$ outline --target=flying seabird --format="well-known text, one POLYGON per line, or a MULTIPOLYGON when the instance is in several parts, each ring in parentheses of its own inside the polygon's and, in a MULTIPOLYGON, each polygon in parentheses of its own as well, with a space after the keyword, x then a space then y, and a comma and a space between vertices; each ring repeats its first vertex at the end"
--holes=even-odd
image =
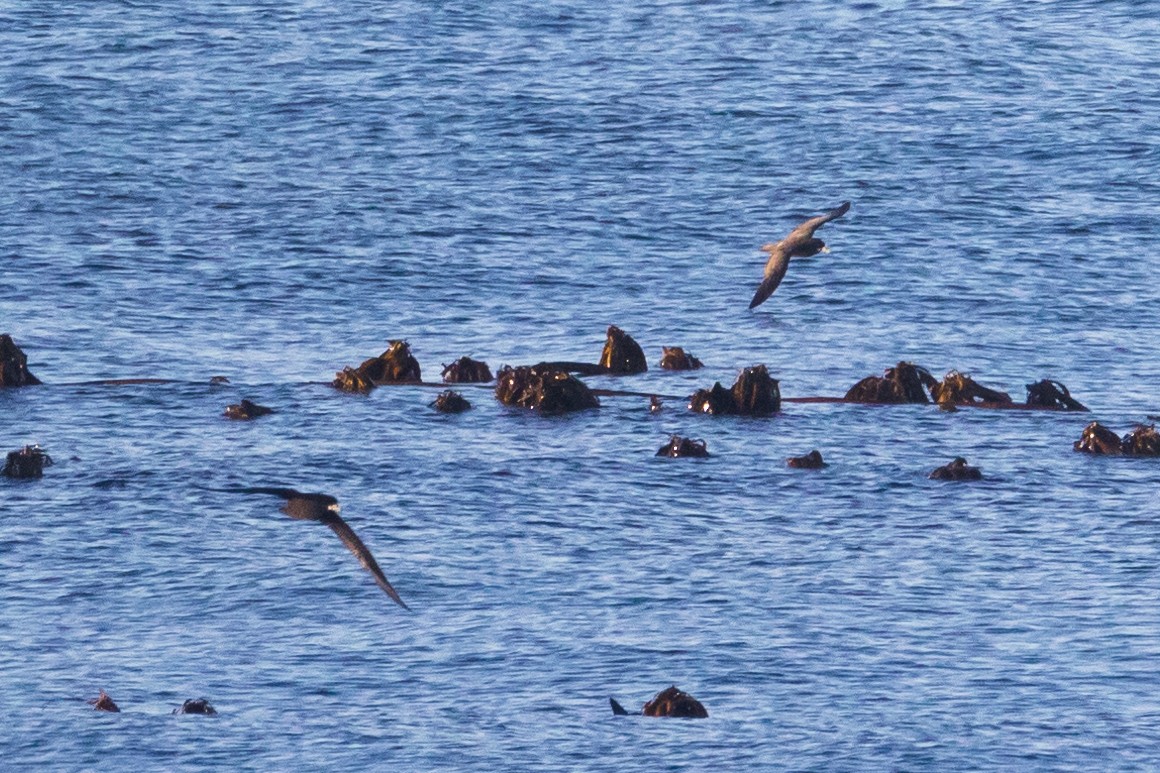
POLYGON ((293 519, 315 521, 326 524, 358 559, 361 564, 372 574, 377 584, 388 596, 405 609, 409 609, 389 582, 368 548, 339 514, 339 503, 335 497, 319 493, 304 493, 288 488, 266 487, 245 487, 215 490, 249 494, 267 494, 281 497, 286 501, 281 510, 293 519))
POLYGON ((769 252, 770 256, 764 268, 764 277, 749 306, 752 309, 764 302, 776 289, 786 274, 790 258, 795 257, 809 257, 821 252, 829 252, 824 242, 814 237, 814 232, 822 225, 845 214, 850 209, 850 202, 846 201, 830 212, 807 220, 789 233, 787 237, 778 242, 764 245, 760 250, 769 252))

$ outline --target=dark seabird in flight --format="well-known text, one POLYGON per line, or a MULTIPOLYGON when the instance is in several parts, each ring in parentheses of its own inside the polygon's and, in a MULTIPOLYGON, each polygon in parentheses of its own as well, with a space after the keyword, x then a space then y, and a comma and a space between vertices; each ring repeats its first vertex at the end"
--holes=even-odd
POLYGON ((785 276, 790 259, 794 257, 809 257, 829 250, 823 241, 813 237, 814 232, 824 224, 845 214, 850 209, 850 202, 846 201, 830 212, 807 220, 790 232, 788 236, 778 242, 764 245, 761 249, 771 254, 764 268, 764 277, 749 306, 752 309, 764 302, 775 290, 785 276))
POLYGON ((370 572, 378 585, 388 596, 405 609, 409 609, 387 579, 370 551, 357 535, 339 514, 339 503, 335 497, 319 493, 304 493, 288 488, 264 487, 247 487, 243 488, 217 489, 235 493, 276 495, 286 501, 281 510, 293 519, 315 521, 326 524, 358 559, 362 566, 370 572))

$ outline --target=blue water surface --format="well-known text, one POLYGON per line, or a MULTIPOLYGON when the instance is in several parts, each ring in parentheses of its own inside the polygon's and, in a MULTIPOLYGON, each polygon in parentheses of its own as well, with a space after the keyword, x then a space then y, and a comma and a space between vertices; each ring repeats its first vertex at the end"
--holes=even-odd
POLYGON ((1160 16, 1149 2, 693 2, 186 2, 0 2, 0 331, 14 335, 44 387, 0 390, 0 451, 38 442, 56 461, 40 481, 0 481, 0 743, 4 770, 1154 770, 1160 767, 1160 466, 1149 460, 1076 455, 1070 445, 1093 417, 1122 433, 1159 411, 1160 16), (502 407, 485 387, 463 388, 476 408, 456 417, 433 412, 429 387, 384 387, 360 397, 327 386, 334 373, 407 338, 430 381, 463 354, 498 365, 597 358, 610 323, 639 340, 654 368, 642 376, 588 379, 591 386, 665 396, 665 410, 651 415, 645 397, 607 396, 599 410, 550 419, 502 407), (787 403, 773 419, 712 418, 685 410, 686 395, 762 362, 789 396, 832 395, 904 358, 940 374, 955 367, 1022 400, 1027 382, 1060 379, 1092 414, 787 403), (394 606, 328 529, 283 517, 276 499, 210 490, 274 484, 333 494, 413 612, 394 606), (851 212, 820 230, 833 252, 797 262, 770 301, 747 311, 766 257, 757 248, 846 199, 851 212), (634 708, 672 683, 699 697, 711 715, 702 721, 612 717, 608 696, 634 708), (673 432, 706 440, 712 458, 676 461, 652 456, 673 432), (957 455, 984 469, 981 484, 943 484, 925 475, 957 455), (707 364, 692 374, 656 369, 662 345, 682 345, 707 364), (221 410, 244 395, 277 410, 255 423, 229 423, 221 410), (786 469, 784 459, 818 447, 830 465, 820 473, 786 469), (219 709, 217 718, 170 715, 183 700, 204 695, 219 709), (81 382, 143 375, 174 382, 107 387, 81 382), (105 688, 123 713, 100 714, 85 703, 105 688))

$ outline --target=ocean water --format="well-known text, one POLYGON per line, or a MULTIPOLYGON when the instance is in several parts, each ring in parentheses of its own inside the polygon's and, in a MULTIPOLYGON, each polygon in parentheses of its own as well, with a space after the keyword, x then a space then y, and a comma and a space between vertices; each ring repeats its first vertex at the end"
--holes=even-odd
POLYGON ((1160 410, 1159 340, 1160 20, 1152 3, 667 2, 45 2, 0 2, 0 332, 12 333, 44 387, 0 391, 0 451, 38 442, 56 461, 40 481, 0 481, 0 746, 5 770, 742 770, 1154 770, 1160 766, 1160 467, 1153 460, 1091 458, 1070 448, 1093 417, 1121 433, 1160 410), (435 414, 429 387, 384 387, 361 397, 330 389, 331 374, 407 338, 430 381, 463 354, 499 364, 596 359, 610 323, 634 335, 655 367, 641 376, 587 379, 591 386, 664 395, 665 409, 654 416, 642 397, 607 397, 599 410, 548 419, 499 406, 487 387, 463 387, 475 409, 458 417, 435 414), (1027 382, 1062 380, 1092 414, 789 403, 772 419, 707 418, 684 410, 687 394, 763 362, 788 396, 832 395, 904 358, 940 374, 955 367, 1022 400, 1027 382), (283 517, 274 498, 212 491, 233 486, 288 486, 333 494, 413 612, 393 605, 327 528, 283 517), (758 247, 846 199, 851 212, 820 230, 833 252, 797 262, 769 302, 747 311, 765 259, 758 247), (702 721, 612 717, 608 696, 634 708, 671 683, 696 695, 711 713, 702 721), (706 440, 712 458, 676 461, 652 456, 673 432, 706 440), (955 486, 925 476, 956 455, 983 468, 984 482, 955 486), (656 369, 662 345, 683 345, 707 367, 677 374, 656 369), (254 423, 229 423, 221 410, 244 395, 277 410, 254 423), (819 473, 787 469, 783 459, 818 447, 831 464, 819 473), (184 698, 209 697, 219 717, 171 716, 184 698), (123 713, 99 714, 84 702, 105 688, 123 713), (112 387, 81 382, 147 376, 173 383, 112 387))

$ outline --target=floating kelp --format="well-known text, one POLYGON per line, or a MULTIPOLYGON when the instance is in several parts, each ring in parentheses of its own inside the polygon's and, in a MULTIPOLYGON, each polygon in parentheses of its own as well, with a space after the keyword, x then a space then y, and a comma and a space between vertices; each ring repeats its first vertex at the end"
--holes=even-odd
POLYGON ((94 707, 94 710, 113 713, 119 713, 120 709, 110 696, 101 689, 98 697, 89 700, 88 703, 94 707))
POLYGON ((251 420, 260 416, 267 415, 273 413, 273 409, 255 403, 247 399, 242 399, 239 404, 232 404, 226 407, 224 414, 226 417, 234 420, 251 420))
MULTIPOLYGON (((692 696, 680 690, 675 685, 660 692, 651 700, 646 703, 640 713, 646 716, 662 717, 708 718, 708 712, 700 702, 692 696)), ((625 715, 629 714, 615 699, 609 698, 614 715, 625 715)))
POLYGON ((667 347, 662 347, 663 353, 659 364, 662 369, 669 370, 688 370, 699 369, 703 367, 702 362, 698 359, 690 354, 686 353, 681 347, 667 347))
POLYGON ((28 371, 26 355, 15 343, 10 334, 0 334, 0 387, 16 387, 42 384, 41 381, 28 371))
POLYGON ((819 451, 815 449, 805 455, 796 457, 789 457, 786 461, 787 466, 792 468, 807 469, 820 469, 827 466, 822 456, 819 451))
POLYGON ((902 361, 893 367, 886 369, 882 377, 870 376, 863 379, 849 389, 844 397, 846 401, 854 402, 900 404, 905 403, 930 403, 925 389, 934 387, 938 383, 926 369, 909 362, 902 361))
POLYGON ((634 339, 615 325, 610 325, 607 330, 607 338, 598 364, 612 374, 633 374, 646 372, 648 368, 646 359, 642 349, 634 339))
POLYGON ((5 466, 0 473, 9 478, 22 479, 39 478, 43 476, 43 467, 53 465, 52 458, 37 445, 31 445, 19 450, 8 452, 5 466))
POLYGON ((367 393, 374 389, 375 385, 370 379, 354 368, 347 366, 340 372, 336 373, 336 376, 332 383, 335 388, 346 392, 367 393))
POLYGON ((493 375, 487 363, 465 356, 444 367, 442 373, 442 380, 446 383, 487 383, 493 379, 493 375))
POLYGON ((366 360, 358 368, 359 372, 376 384, 408 382, 418 382, 422 381, 420 365, 411 352, 408 342, 404 340, 390 340, 388 349, 377 357, 366 360))
POLYGON ((1073 444, 1073 450, 1096 455, 1118 455, 1123 453, 1122 440, 1116 433, 1097 422, 1093 421, 1083 429, 1080 439, 1073 444))
POLYGON ((218 715, 216 709, 204 698, 189 699, 171 713, 175 714, 218 715))
POLYGON ((739 415, 768 416, 780 410, 780 393, 777 380, 770 377, 765 365, 758 365, 742 370, 732 388, 726 391, 718 381, 711 389, 697 391, 690 397, 689 410, 717 415, 739 415))
POLYGON ((1154 425, 1139 425, 1122 439, 1123 452, 1127 455, 1146 456, 1160 456, 1160 435, 1154 425))
POLYGON ((710 456, 705 441, 691 439, 673 435, 668 442, 659 449, 655 455, 659 457, 682 458, 682 457, 705 458, 710 456))
POLYGON ((1026 405, 1036 407, 1046 407, 1064 410, 1081 411, 1089 411, 1086 407, 1073 398, 1065 385, 1057 381, 1044 379, 1032 384, 1026 385, 1027 395, 1026 405))
POLYGON ((949 463, 932 471, 928 477, 933 480, 966 481, 981 480, 983 476, 979 468, 970 466, 964 458, 958 457, 949 463))
POLYGON ((537 367, 505 367, 497 373, 496 397, 502 404, 535 410, 545 415, 557 414, 600 406, 599 400, 583 382, 566 372, 558 370, 541 370, 537 367))
POLYGON ((471 408, 471 403, 459 393, 452 390, 446 390, 440 393, 430 405, 435 410, 442 413, 459 413, 467 410, 471 408))
POLYGON ((935 402, 940 404, 949 403, 955 405, 1001 404, 1009 404, 1013 402, 1009 394, 988 388, 973 380, 969 375, 952 370, 946 374, 943 381, 930 386, 931 396, 935 402))

